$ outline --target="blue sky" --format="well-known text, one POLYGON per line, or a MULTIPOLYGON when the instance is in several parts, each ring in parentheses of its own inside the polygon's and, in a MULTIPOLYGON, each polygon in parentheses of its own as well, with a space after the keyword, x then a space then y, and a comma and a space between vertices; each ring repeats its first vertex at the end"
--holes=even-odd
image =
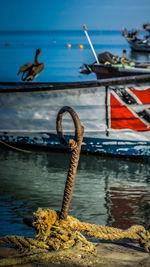
POLYGON ((85 24, 87 25, 88 29, 118 29, 123 27, 127 27, 129 29, 137 27, 141 27, 143 23, 150 22, 150 0, 24 0, 0 0, 0 30, 44 30, 67 29, 82 29, 82 25, 85 24))

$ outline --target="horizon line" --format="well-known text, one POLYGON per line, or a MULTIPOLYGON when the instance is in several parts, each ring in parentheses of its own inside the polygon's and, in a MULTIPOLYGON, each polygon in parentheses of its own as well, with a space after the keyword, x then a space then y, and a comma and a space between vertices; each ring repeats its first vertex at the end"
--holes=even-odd
MULTIPOLYGON (((29 29, 22 29, 24 30, 18 29, 0 29, 0 32, 12 32, 10 31, 15 32, 35 32, 42 31, 40 32, 60 31, 83 31, 83 29, 31 29, 33 30, 29 29)), ((113 29, 111 28, 109 29, 88 29, 88 31, 123 31, 124 28, 113 29)), ((139 28, 140 32, 141 30, 145 31, 141 28, 139 28)))

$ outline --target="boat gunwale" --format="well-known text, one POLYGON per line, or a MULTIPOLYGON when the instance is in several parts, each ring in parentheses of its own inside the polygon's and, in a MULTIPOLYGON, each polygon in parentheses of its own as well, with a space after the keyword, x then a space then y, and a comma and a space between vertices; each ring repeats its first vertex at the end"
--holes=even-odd
POLYGON ((81 89, 105 86, 120 85, 143 83, 147 83, 150 82, 150 74, 144 74, 142 75, 137 75, 122 77, 114 78, 110 78, 98 80, 91 81, 71 82, 38 82, 40 83, 34 82, 0 82, 0 93, 5 93, 22 92, 47 91, 58 90, 62 90, 71 89, 69 90, 81 89))
MULTIPOLYGON (((116 73, 113 71, 116 70, 116 72, 120 72, 120 73, 122 72, 131 73, 133 74, 128 76, 135 76, 143 75, 147 74, 150 75, 150 68, 139 67, 135 67, 125 66, 127 65, 123 66, 112 66, 100 64, 100 65, 96 63, 95 64, 89 65, 88 65, 91 69, 92 67, 97 68, 101 67, 103 69, 109 69, 107 70, 114 72, 112 73, 116 73), (137 74, 135 75, 135 72, 139 74, 137 74), (144 71, 147 70, 147 72, 144 71)), ((129 77, 127 76, 121 76, 124 77, 129 77)))

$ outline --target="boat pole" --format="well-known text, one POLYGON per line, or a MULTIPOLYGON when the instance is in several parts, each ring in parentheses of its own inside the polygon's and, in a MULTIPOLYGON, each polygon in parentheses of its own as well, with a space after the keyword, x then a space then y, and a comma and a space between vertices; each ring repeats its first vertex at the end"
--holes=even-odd
POLYGON ((91 47, 93 53, 95 57, 97 63, 100 64, 100 63, 96 54, 93 46, 89 36, 87 32, 87 28, 85 24, 84 23, 83 27, 85 34, 91 47))

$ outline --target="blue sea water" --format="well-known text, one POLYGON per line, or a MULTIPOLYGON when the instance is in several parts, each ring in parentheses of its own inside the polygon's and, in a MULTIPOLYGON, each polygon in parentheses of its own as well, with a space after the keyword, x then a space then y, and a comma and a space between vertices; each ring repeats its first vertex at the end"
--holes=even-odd
MULTIPOLYGON (((36 78, 37 82, 65 82, 95 80, 96 78, 95 74, 86 75, 80 74, 79 69, 82 64, 92 64, 95 60, 93 53, 83 30, 66 30, 56 31, 30 31, 18 32, 20 31, 12 32, 7 31, 0 32, 0 58, 1 62, 0 67, 0 81, 15 82, 20 82, 22 77, 17 75, 19 69, 23 64, 34 61, 35 51, 37 48, 41 48, 42 52, 39 61, 45 63, 45 70, 36 78), (82 50, 77 47, 81 44, 84 46, 82 50), (68 43, 72 45, 69 49, 67 46, 68 43)), ((128 44, 122 35, 122 32, 118 30, 114 31, 93 31, 88 32, 91 41, 97 54, 108 51, 115 55, 122 56, 122 50, 126 48, 129 58, 138 61, 150 61, 150 56, 149 54, 133 52, 130 49, 128 44)))

